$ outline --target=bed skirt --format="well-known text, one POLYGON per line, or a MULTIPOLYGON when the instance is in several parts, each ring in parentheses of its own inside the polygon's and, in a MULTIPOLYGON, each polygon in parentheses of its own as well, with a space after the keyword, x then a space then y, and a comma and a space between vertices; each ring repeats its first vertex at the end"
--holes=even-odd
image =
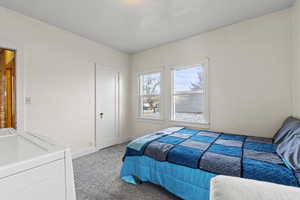
POLYGON ((120 175, 121 178, 126 182, 133 184, 138 184, 137 179, 143 182, 150 182, 161 186, 170 192, 179 197, 186 200, 209 200, 210 179, 216 175, 199 169, 195 169, 179 165, 174 164, 167 162, 160 162, 146 156, 128 156, 124 160, 120 175))

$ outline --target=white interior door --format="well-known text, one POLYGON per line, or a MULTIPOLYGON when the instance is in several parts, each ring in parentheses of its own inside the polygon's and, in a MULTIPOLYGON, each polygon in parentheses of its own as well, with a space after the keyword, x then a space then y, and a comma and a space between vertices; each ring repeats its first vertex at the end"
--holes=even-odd
POLYGON ((119 72, 107 69, 104 69, 100 67, 96 67, 96 100, 96 145, 98 148, 102 148, 113 145, 118 143, 118 139, 119 109, 119 72))

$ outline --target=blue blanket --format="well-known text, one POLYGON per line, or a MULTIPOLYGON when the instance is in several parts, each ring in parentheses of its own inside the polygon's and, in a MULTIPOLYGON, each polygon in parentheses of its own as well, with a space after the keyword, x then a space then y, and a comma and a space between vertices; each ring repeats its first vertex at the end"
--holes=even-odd
POLYGON ((281 159, 276 153, 276 145, 273 144, 272 139, 238 135, 227 134, 216 132, 195 130, 180 128, 175 128, 168 131, 161 131, 136 140, 129 144, 126 151, 125 157, 134 156, 146 156, 160 162, 167 162, 195 169, 199 169, 214 174, 218 174, 242 177, 292 186, 299 186, 297 177, 295 175, 294 171, 286 167, 281 159))

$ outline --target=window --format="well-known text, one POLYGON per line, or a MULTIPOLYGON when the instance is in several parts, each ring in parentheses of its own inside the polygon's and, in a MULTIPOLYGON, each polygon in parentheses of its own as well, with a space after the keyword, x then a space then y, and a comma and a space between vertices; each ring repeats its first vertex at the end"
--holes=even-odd
POLYGON ((141 74, 139 77, 139 113, 140 117, 145 118, 149 118, 160 119, 161 117, 160 107, 161 97, 160 95, 161 91, 161 73, 159 72, 157 73, 153 73, 141 74))
POLYGON ((207 86, 207 79, 206 64, 196 65, 197 66, 178 68, 172 68, 172 91, 171 106, 172 104, 171 113, 171 120, 178 121, 197 123, 208 123, 208 109, 207 86))

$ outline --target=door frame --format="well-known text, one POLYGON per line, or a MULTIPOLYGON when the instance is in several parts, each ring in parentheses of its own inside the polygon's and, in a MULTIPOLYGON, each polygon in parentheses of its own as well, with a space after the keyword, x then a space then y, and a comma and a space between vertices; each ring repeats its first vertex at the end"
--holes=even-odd
POLYGON ((97 69, 111 71, 111 72, 115 72, 117 75, 115 81, 115 90, 116 94, 115 103, 116 108, 115 123, 115 128, 116 144, 118 143, 117 138, 120 137, 120 92, 120 71, 115 69, 112 67, 105 66, 94 63, 94 130, 95 128, 94 135, 94 145, 96 149, 106 148, 106 145, 103 147, 98 144, 97 143, 97 109, 96 111, 97 105, 97 69))
POLYGON ((16 106, 15 110, 16 114, 16 122, 15 120, 16 126, 16 130, 20 131, 24 131, 26 129, 25 122, 25 96, 24 98, 25 92, 24 69, 23 52, 23 48, 14 44, 13 42, 0 38, 0 48, 3 48, 13 50, 16 52, 15 60, 16 76, 16 97, 15 101, 16 101, 15 107, 16 106))

